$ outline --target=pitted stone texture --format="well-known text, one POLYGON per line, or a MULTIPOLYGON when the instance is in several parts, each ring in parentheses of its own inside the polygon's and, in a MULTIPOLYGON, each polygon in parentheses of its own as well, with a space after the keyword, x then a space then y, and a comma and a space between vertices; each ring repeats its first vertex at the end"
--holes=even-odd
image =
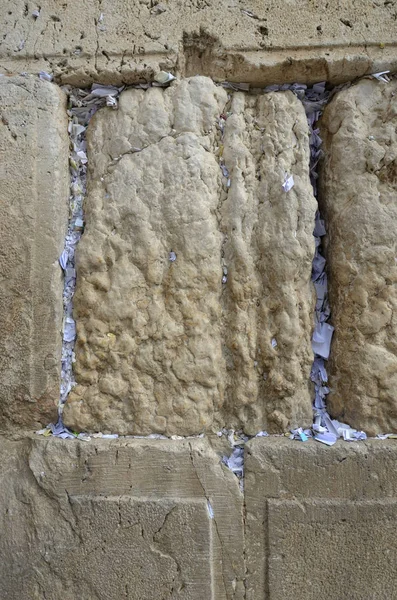
POLYGON ((312 600, 324 596, 329 600, 340 600, 342 590, 347 590, 348 598, 352 600, 367 598, 382 600, 393 598, 397 583, 395 568, 395 559, 397 555, 397 541, 395 533, 395 523, 397 515, 397 499, 390 501, 361 502, 337 501, 324 501, 269 500, 268 514, 269 556, 269 595, 261 597, 270 600, 284 600, 290 596, 312 600), (297 588, 302 590, 301 595, 296 593, 297 588))
POLYGON ((100 4, 84 0, 76 11, 73 3, 54 0, 41 0, 36 4, 20 0, 9 0, 0 25, 0 72, 37 72, 42 69, 54 72, 60 82, 87 86, 90 82, 131 83, 141 78, 151 78, 158 69, 175 70, 179 76, 206 75, 220 80, 247 81, 260 85, 298 81, 311 82, 326 80, 339 83, 368 73, 396 67, 395 3, 391 1, 355 0, 304 2, 251 0, 248 4, 215 0, 142 0, 131 2, 124 0, 101 0, 100 4), (40 17, 34 18, 31 11, 40 6, 40 17))
POLYGON ((75 302, 75 313, 78 329, 76 379, 79 385, 72 394, 65 409, 65 421, 84 429, 106 429, 124 434, 161 432, 187 434, 199 432, 211 425, 214 413, 220 409, 223 396, 223 362, 220 329, 221 259, 222 237, 217 225, 217 209, 221 184, 220 168, 213 153, 216 131, 215 122, 226 101, 226 92, 205 78, 198 77, 177 84, 165 91, 154 87, 147 92, 132 89, 122 94, 119 111, 103 110, 92 121, 88 138, 89 168, 89 189, 85 206, 87 227, 78 250, 78 281, 75 302), (171 251, 177 255, 174 262, 169 259, 171 251))
POLYGON ((28 440, 19 443, 0 441, 0 498, 2 535, 0 539, 0 577, 2 585, 1 597, 5 600, 31 600, 45 597, 51 600, 118 600, 122 598, 200 600, 207 598, 218 600, 242 600, 244 596, 242 500, 236 477, 224 468, 205 440, 174 441, 139 440, 75 442, 56 440, 28 440), (213 511, 212 519, 207 504, 213 511))
POLYGON ((322 136, 324 140, 325 158, 322 173, 322 204, 328 228, 327 251, 330 278, 330 298, 335 329, 329 369, 331 390, 328 406, 332 415, 372 435, 379 432, 397 431, 397 401, 396 397, 397 375, 397 203, 397 141, 396 137, 397 117, 396 101, 397 81, 387 84, 364 79, 358 84, 338 94, 325 111, 322 121, 322 136))
POLYGON ((88 134, 89 180, 86 207, 87 228, 78 249, 78 275, 75 309, 78 331, 75 372, 78 384, 65 404, 65 423, 78 429, 140 434, 159 433, 188 435, 229 425, 253 432, 263 428, 277 431, 311 421, 311 402, 308 383, 312 357, 310 343, 313 296, 310 277, 314 246, 312 232, 316 206, 308 176, 308 136, 304 111, 299 101, 290 93, 249 98, 240 93, 234 96, 222 146, 214 123, 225 109, 226 93, 209 79, 197 77, 173 84, 169 89, 129 90, 121 96, 119 111, 101 110, 93 119, 88 134), (231 177, 231 187, 221 175, 218 158, 222 152, 231 177), (288 194, 281 187, 286 175, 294 174, 296 184, 288 194), (223 266, 228 267, 227 284, 222 284, 223 266), (174 263, 168 259, 171 252, 177 254, 174 263), (272 348, 272 338, 277 338, 277 348, 272 348))
POLYGON ((307 120, 301 104, 291 92, 252 96, 241 93, 234 94, 230 108, 231 116, 227 119, 224 138, 224 158, 231 177, 230 190, 221 208, 221 229, 225 236, 223 248, 224 261, 228 269, 228 283, 222 296, 227 369, 225 421, 240 426, 252 435, 264 427, 270 432, 286 430, 290 426, 309 424, 312 418, 310 376, 312 362, 311 337, 313 314, 313 291, 310 279, 314 249, 313 220, 317 205, 308 174, 309 154, 307 120), (286 194, 281 185, 286 177, 293 175, 294 187, 286 194))
POLYGON ((393 465, 397 448, 392 440, 385 442, 376 441, 345 444, 341 442, 330 448, 313 441, 302 444, 283 439, 261 439, 250 441, 246 449, 245 505, 246 509, 246 557, 247 561, 246 600, 283 600, 292 596, 312 600, 322 597, 332 600, 340 598, 342 590, 348 590, 348 597, 357 600, 364 598, 383 600, 393 597, 397 582, 395 563, 397 548, 395 532, 395 522, 397 515, 397 479, 393 465))
POLYGON ((55 85, 30 77, 2 78, 0 82, 0 269, 1 276, 0 291, 0 429, 10 429, 14 427, 35 428, 56 418, 59 394, 62 315, 62 279, 58 259, 62 251, 67 222, 69 185, 66 97, 55 85))

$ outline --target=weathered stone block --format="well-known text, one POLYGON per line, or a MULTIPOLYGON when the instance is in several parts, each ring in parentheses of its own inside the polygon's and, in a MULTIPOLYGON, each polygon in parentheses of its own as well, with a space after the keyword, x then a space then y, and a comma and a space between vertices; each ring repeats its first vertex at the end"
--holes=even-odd
POLYGON ((312 402, 309 378, 313 357, 311 339, 314 306, 313 289, 310 280, 314 250, 313 219, 317 205, 309 178, 309 156, 307 120, 301 104, 291 92, 256 96, 240 93, 234 94, 230 106, 231 115, 226 122, 224 141, 224 158, 230 171, 231 188, 220 206, 220 229, 224 235, 223 256, 228 269, 228 283, 222 295, 224 350, 227 372, 225 385, 226 391, 224 414, 226 423, 232 423, 253 435, 265 427, 269 432, 283 431, 293 424, 310 424, 312 417, 312 402), (295 184, 291 191, 285 192, 281 184, 292 173, 295 184))
POLYGON ((68 139, 65 95, 54 85, 31 77, 0 77, 1 120, 0 125, 0 270, 1 274, 0 301, 0 429, 16 426, 34 428, 56 417, 56 407, 59 396, 62 308, 62 281, 58 258, 62 251, 67 223, 69 186, 68 167, 68 139))
POLYGON ((174 598, 190 600, 201 600, 205 598, 242 600, 244 596, 244 544, 241 494, 236 477, 224 468, 205 440, 173 441, 139 440, 77 442, 28 439, 20 443, 1 441, 0 484, 0 563, 1 597, 5 600, 32 600, 44 597, 54 600, 89 600, 174 598))
POLYGON ((219 80, 247 81, 260 84, 327 80, 339 83, 368 73, 396 67, 395 5, 392 1, 378 2, 367 0, 332 2, 285 2, 278 0, 270 4, 259 0, 253 0, 245 7, 236 2, 213 0, 193 0, 189 2, 170 0, 155 3, 151 1, 101 0, 101 6, 92 1, 81 2, 77 12, 73 3, 54 0, 41 0, 39 18, 32 16, 34 4, 28 6, 24 0, 9 0, 0 25, 0 69, 6 72, 25 71, 36 73, 51 68, 61 81, 80 85, 94 81, 131 83, 142 77, 149 77, 160 68, 174 69, 180 76, 206 75, 219 80))
POLYGON ((325 110, 321 128, 324 141, 325 157, 322 173, 321 202, 328 229, 327 242, 332 319, 335 329, 330 361, 330 382, 329 409, 334 416, 372 434, 397 430, 397 401, 396 397, 397 375, 397 260, 396 245, 397 223, 397 143, 396 139, 397 113, 395 102, 397 82, 386 84, 368 80, 364 80, 349 89, 339 93, 325 110))
POLYGON ((268 531, 269 543, 268 566, 268 596, 251 596, 273 600, 283 600, 289 597, 312 599, 324 596, 329 600, 338 600, 345 594, 352 600, 367 598, 378 600, 393 598, 397 583, 395 564, 397 553, 397 541, 395 533, 395 524, 397 516, 397 499, 368 502, 333 501, 323 500, 304 501, 288 500, 268 500, 268 531))
POLYGON ((309 378, 312 355, 310 340, 312 326, 313 292, 310 279, 314 242, 312 234, 316 205, 309 179, 308 129, 303 106, 291 92, 253 97, 240 93, 234 95, 229 106, 226 92, 205 77, 198 77, 173 83, 167 90, 152 88, 146 91, 131 89, 121 95, 119 111, 101 109, 90 123, 88 137, 89 169, 88 196, 85 204, 87 227, 78 250, 78 274, 75 310, 78 332, 75 373, 78 384, 65 406, 65 422, 75 428, 145 434, 156 432, 186 435, 230 425, 252 433, 265 427, 274 432, 312 420, 309 378), (216 125, 221 114, 230 109, 223 140, 216 125), (293 174, 296 185, 287 193, 281 188, 286 176, 293 174), (221 154, 230 173, 223 178, 219 163, 221 154))
POLYGON ((262 439, 250 441, 246 449, 246 464, 245 493, 246 515, 247 600, 280 600, 290 597, 314 599, 320 596, 333 600, 339 598, 343 589, 353 599, 371 598, 375 600, 393 597, 397 579, 394 566, 397 549, 395 522, 397 515, 397 478, 394 467, 396 448, 394 442, 372 441, 346 444, 341 442, 330 448, 315 442, 293 443, 286 439, 262 439))

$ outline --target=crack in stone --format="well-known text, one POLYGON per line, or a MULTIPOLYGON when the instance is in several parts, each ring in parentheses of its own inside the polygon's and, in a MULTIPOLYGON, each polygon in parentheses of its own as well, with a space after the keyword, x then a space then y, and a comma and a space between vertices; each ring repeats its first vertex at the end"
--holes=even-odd
MULTIPOLYGON (((214 510, 213 520, 222 555, 222 578, 224 590, 226 597, 229 597, 227 592, 228 588, 226 583, 225 574, 225 553, 227 555, 230 565, 233 570, 233 560, 224 548, 224 543, 219 531, 216 514, 216 511, 214 510)), ((189 441, 189 454, 192 466, 198 482, 202 490, 203 494, 206 499, 208 503, 213 504, 210 502, 210 498, 199 475, 194 459, 194 454, 192 446, 189 441)))

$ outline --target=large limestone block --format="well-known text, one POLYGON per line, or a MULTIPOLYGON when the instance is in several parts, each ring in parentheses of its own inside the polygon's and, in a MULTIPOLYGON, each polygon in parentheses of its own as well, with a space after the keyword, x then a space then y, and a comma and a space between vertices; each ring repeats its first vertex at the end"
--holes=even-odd
POLYGON ((244 596, 244 543, 241 493, 235 476, 224 468, 205 440, 181 441, 133 440, 80 442, 26 439, 18 443, 0 440, 0 566, 1 598, 5 600, 38 600, 45 597, 51 600, 118 600, 122 598, 145 600, 168 598, 183 600, 242 600, 244 596))
POLYGON ((397 515, 397 499, 372 503, 340 501, 322 501, 270 500, 268 508, 269 562, 269 600, 283 600, 291 595, 299 599, 314 599, 325 595, 328 600, 339 600, 345 589, 350 600, 374 599, 383 600, 394 597, 397 581, 395 570, 395 561, 397 554, 397 540, 395 534, 395 523, 397 515))
POLYGON ((152 88, 147 92, 131 89, 121 96, 119 111, 100 111, 91 124, 88 138, 89 180, 88 196, 85 205, 87 227, 78 250, 78 285, 75 300, 78 339, 76 349, 76 379, 79 384, 65 410, 65 419, 84 429, 106 428, 121 433, 134 432, 147 434, 154 431, 187 434, 201 431, 210 425, 214 414, 221 406, 223 394, 223 360, 220 330, 221 306, 219 301, 222 288, 221 250, 222 238, 216 219, 221 185, 220 169, 213 151, 215 143, 215 121, 226 103, 226 92, 207 79, 198 77, 180 83, 167 90, 152 88))
POLYGON ((396 138, 397 116, 396 94, 397 82, 385 84, 363 79, 359 84, 339 93, 325 111, 322 123, 322 134, 326 154, 322 172, 321 201, 328 231, 327 242, 332 318, 335 331, 331 352, 329 409, 334 416, 370 433, 397 431, 397 249, 396 245, 397 223, 397 142, 396 138))
POLYGON ((354 0, 304 2, 251 0, 248 4, 215 0, 163 0, 101 0, 100 4, 91 0, 83 0, 76 11, 75 2, 60 2, 56 0, 42 0, 36 5, 25 0, 8 0, 0 24, 0 70, 6 72, 37 72, 41 69, 52 70, 62 83, 87 84, 93 81, 131 83, 142 77, 149 77, 160 68, 175 69, 181 77, 201 74, 216 78, 261 83, 331 80, 335 82, 346 81, 365 74, 397 66, 395 25, 396 10, 394 1, 354 0), (38 18, 32 12, 38 7, 40 11, 38 18))
POLYGON ((25 427, 33 428, 56 418, 56 407, 59 396, 62 311, 62 283, 58 257, 62 251, 67 222, 69 181, 67 120, 64 94, 54 85, 35 78, 16 78, 0 77, 1 120, 0 125, 0 324, 0 428, 25 427))
POLYGON ((230 108, 232 115, 227 119, 224 140, 224 158, 230 172, 231 184, 230 190, 221 207, 221 229, 225 235, 223 249, 224 261, 228 269, 228 285, 222 296, 227 370, 225 421, 230 421, 230 413, 236 416, 234 423, 241 424, 248 433, 254 434, 265 425, 270 432, 284 430, 294 424, 310 423, 312 416, 309 376, 312 363, 311 336, 314 306, 312 285, 310 279, 314 251, 313 220, 317 205, 308 174, 309 155, 307 121, 301 104, 291 92, 255 96, 238 93, 233 96, 230 108), (294 178, 295 186, 287 194, 280 184, 291 174, 294 178))
POLYGON ((265 427, 275 431, 311 421, 311 404, 309 384, 313 295, 310 279, 314 243, 312 233, 316 205, 309 180, 307 123, 302 105, 291 93, 249 97, 239 93, 233 98, 223 140, 215 125, 227 102, 226 92, 207 78, 197 77, 172 84, 169 89, 129 90, 121 96, 119 111, 101 110, 90 123, 88 138, 89 168, 88 194, 85 205, 87 226, 78 250, 78 278, 75 306, 78 334, 75 371, 78 384, 65 406, 65 422, 75 428, 141 434, 156 432, 187 435, 226 425, 241 427, 252 433, 265 427), (232 182, 229 188, 218 165, 221 151, 232 182), (287 193, 281 188, 287 174, 295 177, 295 186, 287 193), (227 282, 221 282, 226 267, 227 282))
POLYGON ((312 600, 321 597, 334 600, 344 596, 357 600, 368 598, 379 600, 394 598, 397 581, 395 566, 397 551, 395 524, 397 516, 397 479, 394 466, 396 448, 393 440, 385 442, 375 441, 346 444, 340 441, 331 449, 313 441, 302 444, 283 439, 260 439, 250 441, 246 449, 245 503, 246 507, 246 555, 247 563, 246 600, 283 600, 290 597, 312 600))

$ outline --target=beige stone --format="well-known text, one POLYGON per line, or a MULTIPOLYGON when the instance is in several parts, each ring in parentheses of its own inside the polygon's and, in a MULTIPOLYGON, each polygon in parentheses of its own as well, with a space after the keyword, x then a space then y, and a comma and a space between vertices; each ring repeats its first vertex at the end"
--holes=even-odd
POLYGON ((381 600, 393 597, 396 585, 395 560, 397 549, 395 533, 395 522, 397 515, 397 480, 394 467, 396 445, 392 440, 385 442, 377 440, 348 444, 341 442, 330 448, 313 441, 303 444, 284 439, 261 439, 250 441, 246 450, 245 504, 246 508, 246 557, 247 561, 246 600, 283 600, 292 596, 311 600, 320 597, 335 600, 345 595, 355 600, 366 598, 381 600))
POLYGON ((216 128, 215 123, 226 102, 226 92, 207 79, 200 77, 178 83, 167 90, 152 88, 147 92, 132 89, 122 94, 119 111, 101 111, 91 123, 88 138, 89 168, 89 189, 85 206, 87 227, 78 250, 78 285, 75 300, 75 313, 78 329, 76 379, 79 384, 65 408, 65 421, 89 430, 106 428, 121 433, 141 433, 162 432, 188 434, 206 429, 222 403, 223 362, 220 332, 222 276, 221 259, 222 236, 217 225, 217 209, 221 185, 220 169, 214 153, 216 128), (177 253, 175 262, 168 260, 171 252, 177 253))
POLYGON ((239 92, 227 107, 225 91, 206 78, 198 77, 174 83, 169 89, 129 90, 121 95, 119 111, 101 110, 90 123, 88 138, 89 168, 88 196, 85 204, 87 227, 78 250, 78 281, 74 307, 78 333, 75 370, 77 383, 64 409, 65 422, 74 428, 144 434, 155 432, 186 435, 231 424, 252 433, 265 427, 277 431, 311 421, 311 402, 309 384, 313 298, 310 276, 314 244, 312 232, 316 206, 308 176, 308 140, 306 119, 301 103, 290 93, 248 97, 239 92), (230 108, 223 143, 215 125, 220 114, 230 108), (286 174, 293 174, 296 184, 288 194, 281 188, 286 174), (230 188, 218 165, 221 152, 230 173, 230 188), (223 267, 228 268, 227 283, 222 283, 223 267), (176 252, 176 261, 169 261, 169 252, 176 252))
POLYGON ((328 228, 327 247, 330 281, 330 299, 335 333, 331 352, 329 409, 334 416, 372 434, 397 430, 397 345, 396 341, 397 327, 396 313, 397 297, 397 260, 396 256, 397 210, 395 200, 397 185, 397 143, 396 139, 397 113, 395 104, 396 82, 385 84, 369 80, 364 80, 349 89, 339 93, 325 111, 322 121, 322 135, 324 139, 325 159, 322 171, 321 201, 328 228))
POLYGON ((41 0, 39 5, 28 4, 23 0, 9 0, 0 23, 0 67, 7 72, 52 70, 62 83, 87 84, 93 81, 130 83, 140 77, 150 77, 158 68, 175 69, 180 76, 205 75, 221 79, 229 79, 263 84, 298 80, 303 81, 329 80, 335 82, 346 81, 367 73, 397 66, 396 47, 396 11, 394 3, 367 0, 332 2, 325 0, 309 2, 251 0, 248 4, 215 0, 194 0, 186 3, 179 0, 149 1, 101 0, 100 4, 87 0, 77 5, 73 2, 58 2, 54 0, 41 0), (31 12, 40 5, 40 15, 36 20, 31 12))
POLYGON ((231 116, 227 119, 224 140, 224 157, 231 176, 230 191, 222 204, 220 228, 225 235, 223 249, 224 261, 229 268, 228 284, 222 295, 227 376, 226 381, 225 422, 230 423, 231 415, 235 416, 232 422, 252 435, 264 428, 271 432, 286 430, 290 426, 309 424, 312 418, 312 393, 309 379, 312 362, 311 337, 314 305, 310 276, 314 251, 313 220, 317 205, 308 174, 309 155, 307 121, 302 105, 291 92, 255 96, 239 93, 234 95, 230 106, 231 116), (284 177, 294 176, 294 187, 287 193, 281 188, 284 177))
POLYGON ((58 259, 62 251, 67 224, 69 187, 67 119, 65 109, 66 97, 55 85, 28 77, 9 78, 3 76, 0 80, 1 121, 0 126, 0 269, 1 274, 0 295, 0 429, 8 429, 16 426, 33 428, 56 418, 56 406, 59 398, 62 308, 62 279, 58 259))
POLYGON ((358 502, 324 500, 320 501, 268 500, 269 570, 269 600, 282 600, 292 595, 298 598, 315 599, 322 595, 331 600, 339 600, 346 589, 349 599, 360 600, 367 598, 378 600, 393 598, 396 587, 395 559, 397 555, 397 542, 395 534, 395 523, 397 515, 397 500, 392 501, 358 502))
POLYGON ((242 600, 244 596, 244 543, 241 495, 236 477, 224 468, 205 440, 177 441, 140 440, 94 441, 88 442, 34 439, 26 439, 21 442, 0 441, 0 521, 2 534, 0 538, 0 567, 1 597, 5 600, 38 600, 44 597, 50 600, 98 600, 172 598, 183 600, 201 600, 205 598, 242 600))

